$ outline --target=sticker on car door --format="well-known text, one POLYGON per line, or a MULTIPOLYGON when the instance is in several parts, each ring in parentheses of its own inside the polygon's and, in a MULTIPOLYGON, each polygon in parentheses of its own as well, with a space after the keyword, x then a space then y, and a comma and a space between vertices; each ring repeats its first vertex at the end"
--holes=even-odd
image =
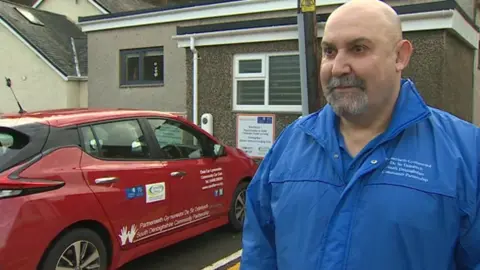
POLYGON ((200 178, 205 181, 202 190, 211 189, 211 188, 220 187, 224 185, 223 180, 223 172, 221 167, 216 167, 218 168, 200 170, 200 178))
POLYGON ((136 186, 138 187, 127 188, 125 191, 127 198, 128 199, 130 200, 136 198, 142 197, 145 195, 143 186, 136 186))
POLYGON ((122 246, 138 242, 160 234, 165 233, 196 222, 207 219, 211 217, 211 209, 219 207, 217 205, 202 204, 204 205, 199 205, 160 217, 144 222, 140 222, 138 225, 134 224, 129 227, 124 225, 118 235, 122 246))
POLYGON ((151 203, 165 200, 166 196, 165 182, 160 182, 162 183, 158 183, 148 184, 146 186, 146 203, 151 203))

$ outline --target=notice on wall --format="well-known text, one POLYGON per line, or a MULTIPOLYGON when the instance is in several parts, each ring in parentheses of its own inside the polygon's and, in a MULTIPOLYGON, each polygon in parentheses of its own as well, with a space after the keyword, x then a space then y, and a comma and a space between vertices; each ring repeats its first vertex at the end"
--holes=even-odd
POLYGON ((237 114, 237 148, 240 148, 250 156, 254 158, 263 158, 272 146, 275 139, 275 115, 255 115, 237 114))

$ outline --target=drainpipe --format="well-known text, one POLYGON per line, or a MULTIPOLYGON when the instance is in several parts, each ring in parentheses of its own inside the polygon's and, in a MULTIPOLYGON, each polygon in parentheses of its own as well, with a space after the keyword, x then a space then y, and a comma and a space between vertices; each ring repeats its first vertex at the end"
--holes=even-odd
POLYGON ((193 55, 193 102, 192 100, 193 108, 193 121, 195 125, 198 125, 198 52, 196 48, 195 47, 195 41, 194 37, 190 37, 190 50, 192 51, 193 55))

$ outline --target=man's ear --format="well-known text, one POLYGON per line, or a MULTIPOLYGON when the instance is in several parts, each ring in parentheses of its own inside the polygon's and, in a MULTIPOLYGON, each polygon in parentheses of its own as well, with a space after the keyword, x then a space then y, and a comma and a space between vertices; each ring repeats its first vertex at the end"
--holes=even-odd
POLYGON ((397 45, 396 65, 395 65, 397 72, 403 71, 408 65, 412 54, 413 52, 413 46, 410 41, 406 40, 401 40, 397 45))

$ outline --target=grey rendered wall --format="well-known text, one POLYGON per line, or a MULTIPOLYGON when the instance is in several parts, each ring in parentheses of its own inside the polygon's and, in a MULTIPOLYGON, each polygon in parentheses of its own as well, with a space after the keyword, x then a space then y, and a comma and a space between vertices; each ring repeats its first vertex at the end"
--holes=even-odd
POLYGON ((185 111, 186 83, 185 50, 178 48, 176 42, 171 38, 176 32, 175 25, 159 25, 119 29, 88 33, 88 42, 89 96, 88 103, 90 107, 125 108, 135 108, 181 112, 185 111), (120 87, 119 69, 120 65, 120 49, 126 49, 147 47, 164 46, 165 64, 165 81, 163 86, 139 87, 120 87))

